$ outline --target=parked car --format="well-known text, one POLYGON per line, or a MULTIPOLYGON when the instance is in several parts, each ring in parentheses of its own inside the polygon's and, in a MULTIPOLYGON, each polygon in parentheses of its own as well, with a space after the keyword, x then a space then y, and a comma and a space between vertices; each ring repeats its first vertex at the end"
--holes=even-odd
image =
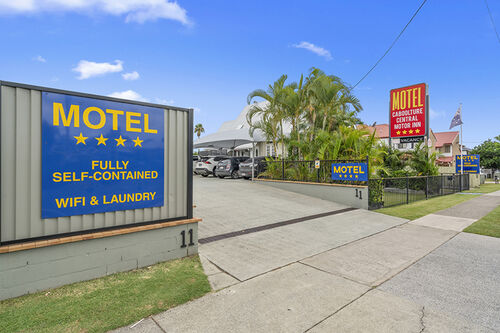
MULTIPOLYGON (((239 168, 239 173, 240 177, 242 177, 246 179, 248 179, 252 178, 252 162, 252 158, 248 158, 248 159, 240 163, 239 168)), ((261 172, 265 171, 266 168, 265 157, 256 157, 253 159, 254 161, 254 177, 257 177, 261 172)))
POLYGON ((229 176, 234 179, 239 178, 238 169, 239 171, 239 164, 243 161, 247 160, 249 158, 247 157, 230 157, 230 158, 220 161, 217 165, 216 171, 215 173, 219 178, 223 178, 227 176, 229 176))
POLYGON ((197 163, 201 161, 201 157, 198 155, 193 155, 193 172, 196 173, 195 168, 196 170, 197 164, 197 163))
POLYGON ((205 156, 207 157, 202 157, 201 161, 198 162, 195 169, 195 173, 204 176, 202 177, 206 177, 211 174, 215 177, 215 170, 219 161, 229 158, 228 156, 205 156))

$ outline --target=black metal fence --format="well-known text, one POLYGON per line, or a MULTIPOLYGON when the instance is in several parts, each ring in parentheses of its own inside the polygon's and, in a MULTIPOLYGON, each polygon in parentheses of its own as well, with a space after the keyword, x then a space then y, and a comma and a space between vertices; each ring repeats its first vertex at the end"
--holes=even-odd
POLYGON ((384 207, 389 207, 404 204, 408 204, 417 201, 467 190, 469 190, 470 187, 468 174, 444 174, 436 176, 400 177, 396 178, 373 178, 369 179, 369 209, 376 209, 384 207))
POLYGON ((361 185, 368 186, 369 198, 369 209, 376 209, 384 207, 388 207, 411 203, 417 201, 467 190, 469 190, 469 174, 443 174, 436 176, 420 176, 389 178, 371 178, 367 181, 335 180, 332 179, 332 163, 352 163, 367 162, 367 160, 320 160, 317 168, 317 161, 312 160, 308 161, 295 161, 279 160, 269 161, 263 160, 255 166, 255 173, 257 178, 264 179, 309 182, 338 184, 361 185))
POLYGON ((312 160, 306 161, 289 161, 285 160, 267 161, 263 160, 256 169, 257 178, 264 179, 298 181, 306 182, 329 183, 361 185, 367 185, 367 181, 354 181, 332 180, 332 163, 353 163, 366 162, 366 160, 319 160, 319 167, 316 167, 316 161, 312 160))

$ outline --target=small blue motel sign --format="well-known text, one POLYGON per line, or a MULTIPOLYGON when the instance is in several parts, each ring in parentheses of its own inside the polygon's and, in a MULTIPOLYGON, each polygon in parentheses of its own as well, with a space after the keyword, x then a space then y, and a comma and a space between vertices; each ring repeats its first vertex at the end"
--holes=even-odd
POLYGON ((360 162, 356 163, 332 163, 332 180, 337 180, 358 181, 368 181, 368 167, 366 162, 360 162))
POLYGON ((480 173, 480 155, 476 154, 474 155, 467 155, 459 156, 461 155, 456 155, 456 173, 461 173, 462 165, 462 160, 463 162, 463 173, 478 174, 480 173))

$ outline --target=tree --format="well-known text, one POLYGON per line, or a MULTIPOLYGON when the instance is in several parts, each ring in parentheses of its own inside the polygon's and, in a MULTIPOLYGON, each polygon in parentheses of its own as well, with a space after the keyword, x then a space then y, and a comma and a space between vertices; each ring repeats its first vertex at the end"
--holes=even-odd
POLYGON ((480 154, 480 163, 481 167, 490 169, 494 172, 500 168, 500 134, 493 139, 493 140, 489 139, 485 141, 481 144, 475 147, 471 151, 472 154, 480 154))
POLYGON ((194 134, 195 132, 198 138, 202 135, 201 134, 205 132, 205 131, 202 124, 201 123, 197 123, 199 124, 196 124, 194 130, 194 134))
POLYGON ((438 175, 439 173, 438 168, 435 162, 437 158, 437 152, 430 153, 429 149, 422 141, 416 145, 411 153, 411 158, 409 163, 411 168, 415 171, 417 175, 438 175))
MULTIPOLYGON (((327 75, 322 71, 316 68, 312 68, 306 79, 302 74, 298 83, 294 82, 286 85, 287 76, 283 75, 265 90, 259 89, 252 91, 248 96, 247 101, 249 105, 255 98, 261 98, 268 102, 266 106, 258 105, 252 105, 247 117, 251 135, 258 128, 264 132, 268 141, 272 141, 275 151, 279 140, 284 153, 284 142, 288 144, 289 157, 301 159, 318 152, 319 141, 329 140, 329 134, 338 130, 341 126, 352 127, 361 121, 355 116, 363 109, 358 99, 351 93, 351 89, 338 77, 331 75, 327 75), (284 130, 287 125, 291 125, 291 131, 290 135, 285 136, 284 130)), ((329 145, 328 141, 322 144, 329 145)))
POLYGON ((308 79, 308 87, 311 100, 315 102, 312 108, 316 111, 310 113, 314 116, 309 120, 313 123, 313 127, 328 131, 333 131, 342 125, 347 126, 351 126, 360 122, 356 115, 362 108, 359 99, 351 94, 351 89, 338 77, 331 75, 326 75, 317 69, 313 68, 308 79))
POLYGON ((382 147, 385 152, 383 159, 384 169, 380 171, 379 176, 384 177, 397 177, 406 176, 413 173, 408 165, 409 155, 405 152, 390 146, 384 144, 382 147))
POLYGON ((267 106, 263 107, 256 105, 252 105, 248 114, 247 115, 247 121, 250 126, 250 133, 252 137, 255 130, 255 123, 259 123, 260 129, 265 128, 268 130, 263 132, 266 137, 266 139, 272 141, 274 149, 277 152, 277 141, 281 141, 282 153, 284 153, 284 140, 285 140, 283 131, 284 121, 286 117, 284 105, 284 100, 286 96, 285 89, 285 82, 287 79, 287 75, 283 75, 271 85, 269 85, 267 90, 259 89, 252 91, 247 98, 247 103, 250 104, 254 98, 259 97, 268 102, 267 106), (254 117, 260 118, 260 120, 255 121, 254 117), (262 122, 267 122, 267 124, 263 124, 262 122))
MULTIPOLYGON (((199 124, 196 124, 194 130, 194 134, 195 132, 198 138, 199 139, 202 133, 206 132, 205 131, 202 124, 201 123, 197 123, 199 124)), ((198 156, 199 154, 200 148, 199 150, 198 148, 198 156)))

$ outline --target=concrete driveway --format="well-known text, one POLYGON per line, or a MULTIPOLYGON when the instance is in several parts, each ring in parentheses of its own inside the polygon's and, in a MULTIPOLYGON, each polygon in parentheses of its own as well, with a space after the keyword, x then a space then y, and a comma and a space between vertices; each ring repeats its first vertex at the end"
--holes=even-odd
POLYGON ((388 229, 406 222, 406 220, 360 209, 356 209, 345 212, 347 206, 243 180, 238 180, 194 177, 194 202, 196 206, 195 216, 203 216, 203 222, 199 225, 200 254, 219 269, 239 281, 243 281, 298 261, 388 229), (203 244, 204 239, 220 234, 225 234, 249 228, 256 231, 203 244), (291 220, 300 220, 295 223, 273 227, 274 224, 291 220), (254 228, 265 225, 272 228, 254 228))
MULTIPOLYGON (((500 331, 499 267, 500 239, 459 233, 458 226, 434 222, 440 218, 433 218, 424 224, 412 223, 402 219, 345 206, 241 180, 225 180, 194 177, 196 215, 204 219, 199 228, 200 258, 215 292, 147 319, 132 328, 121 328, 120 332, 484 332, 500 331)), ((470 216, 460 221, 460 227, 475 220, 470 216)), ((491 197, 477 203, 491 206, 491 197)))
POLYGON ((337 210, 348 207, 347 206, 265 186, 242 179, 235 180, 231 179, 221 179, 210 176, 206 178, 194 176, 193 181, 193 202, 196 207, 193 216, 202 217, 203 221, 199 226, 199 238, 203 238, 258 226, 265 225, 275 222, 337 210))

